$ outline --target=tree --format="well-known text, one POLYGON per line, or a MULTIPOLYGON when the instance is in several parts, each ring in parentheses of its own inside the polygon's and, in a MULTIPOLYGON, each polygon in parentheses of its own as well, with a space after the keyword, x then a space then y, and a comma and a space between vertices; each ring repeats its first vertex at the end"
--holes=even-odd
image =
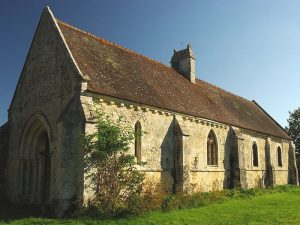
POLYGON ((300 108, 298 108, 292 112, 289 112, 289 117, 287 120, 288 124, 288 128, 287 126, 286 129, 288 133, 291 137, 293 140, 295 144, 296 150, 296 152, 300 153, 300 108))
POLYGON ((85 167, 86 179, 89 181, 88 184, 93 193, 90 204, 102 214, 116 215, 125 211, 129 208, 134 199, 140 195, 142 190, 142 183, 144 179, 144 174, 138 171, 136 167, 135 157, 129 153, 130 145, 135 138, 131 127, 124 125, 120 121, 114 122, 104 115, 105 114, 98 113, 97 122, 95 125, 96 131, 91 134, 86 134, 83 138, 82 142, 85 149, 85 167))

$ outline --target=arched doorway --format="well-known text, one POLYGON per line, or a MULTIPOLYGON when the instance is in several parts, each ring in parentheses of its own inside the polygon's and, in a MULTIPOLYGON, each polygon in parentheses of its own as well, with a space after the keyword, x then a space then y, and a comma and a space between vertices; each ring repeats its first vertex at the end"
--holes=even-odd
POLYGON ((51 182, 51 162, 49 134, 50 131, 45 119, 39 115, 33 117, 27 124, 24 130, 19 152, 20 163, 19 170, 19 194, 21 203, 38 204, 44 204, 48 203, 49 199, 51 182))

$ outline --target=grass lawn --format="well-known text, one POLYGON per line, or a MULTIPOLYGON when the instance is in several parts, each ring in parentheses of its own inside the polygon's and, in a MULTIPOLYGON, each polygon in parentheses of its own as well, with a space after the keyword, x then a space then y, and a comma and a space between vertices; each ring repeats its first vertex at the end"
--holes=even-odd
POLYGON ((199 208, 178 210, 166 212, 154 212, 141 216, 118 219, 97 220, 91 219, 55 219, 33 218, 16 219, 4 221, 0 219, 0 224, 16 224, 20 225, 31 224, 92 224, 165 224, 215 224, 219 225, 224 224, 289 224, 300 224, 300 188, 293 188, 291 191, 278 193, 271 193, 253 197, 243 198, 231 199, 218 203, 213 203, 199 208))

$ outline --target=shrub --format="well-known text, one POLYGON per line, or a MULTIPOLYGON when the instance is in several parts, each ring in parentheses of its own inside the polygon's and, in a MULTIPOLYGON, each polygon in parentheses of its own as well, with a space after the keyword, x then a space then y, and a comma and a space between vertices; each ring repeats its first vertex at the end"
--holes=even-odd
POLYGON ((120 122, 114 122, 102 114, 98 113, 97 122, 95 126, 97 131, 91 134, 87 134, 83 137, 82 142, 85 149, 85 159, 84 157, 86 178, 88 182, 88 186, 93 193, 93 195, 88 204, 87 209, 94 213, 96 212, 102 215, 117 215, 127 212, 132 206, 141 193, 142 189, 142 183, 145 175, 137 170, 134 156, 128 153, 130 144, 134 139, 134 135, 131 128, 120 124, 120 122))
POLYGON ((167 196, 167 192, 165 191, 160 183, 156 183, 151 181, 148 181, 143 184, 143 187, 141 195, 137 196, 134 198, 129 210, 129 213, 134 214, 139 214, 159 209, 161 209, 165 196, 167 196))

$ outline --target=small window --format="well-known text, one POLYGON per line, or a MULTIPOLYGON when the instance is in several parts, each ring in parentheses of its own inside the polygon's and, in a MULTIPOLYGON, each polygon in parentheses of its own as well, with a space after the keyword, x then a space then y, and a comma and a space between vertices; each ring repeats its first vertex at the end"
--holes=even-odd
POLYGON ((218 149, 216 136, 213 130, 212 129, 209 133, 207 140, 207 163, 208 165, 212 165, 217 166, 218 164, 218 149))
POLYGON ((137 163, 140 164, 141 164, 141 133, 142 135, 141 128, 141 124, 138 120, 135 125, 135 152, 134 154, 137 159, 137 163))
POLYGON ((278 145, 277 152, 277 158, 278 166, 281 167, 282 167, 282 152, 280 147, 278 145))
POLYGON ((256 142, 253 142, 252 149, 252 155, 253 165, 254 167, 258 167, 258 150, 256 142))

